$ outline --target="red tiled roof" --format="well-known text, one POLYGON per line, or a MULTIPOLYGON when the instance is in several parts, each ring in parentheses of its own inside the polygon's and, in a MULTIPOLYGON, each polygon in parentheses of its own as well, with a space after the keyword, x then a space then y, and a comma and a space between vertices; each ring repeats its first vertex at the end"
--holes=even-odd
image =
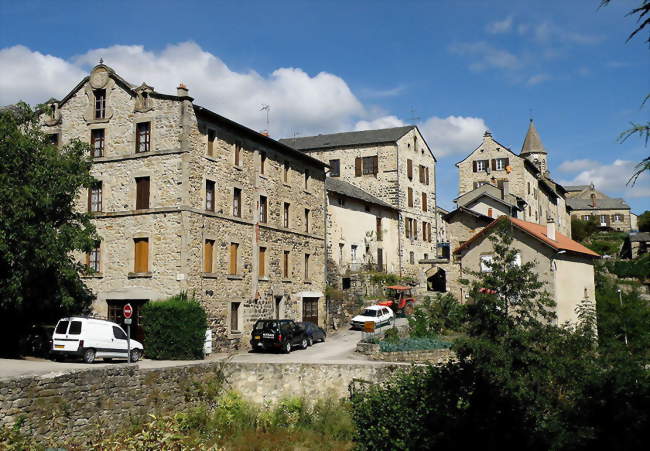
POLYGON ((556 240, 551 240, 546 234, 547 226, 524 221, 520 219, 506 216, 502 216, 494 221, 478 233, 471 237, 470 239, 453 251, 456 254, 467 248, 474 242, 491 231, 496 225, 505 221, 509 221, 518 228, 547 245, 556 250, 564 250, 570 252, 581 254, 591 257, 598 258, 600 255, 577 242, 556 231, 556 240))

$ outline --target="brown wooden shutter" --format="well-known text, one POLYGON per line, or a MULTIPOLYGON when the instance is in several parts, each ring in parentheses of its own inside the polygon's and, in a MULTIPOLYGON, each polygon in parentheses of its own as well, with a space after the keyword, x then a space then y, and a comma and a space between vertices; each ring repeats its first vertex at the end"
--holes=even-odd
POLYGON ((149 209, 149 193, 150 181, 149 177, 141 177, 136 179, 136 209, 149 209))
POLYGON ((260 247, 259 250, 258 272, 258 275, 263 278, 266 274, 266 270, 265 266, 266 256, 265 258, 266 248, 264 247, 260 247))
POLYGON ((427 195, 426 193, 422 193, 422 211, 426 212, 427 210, 427 195))
POLYGON ((430 184, 429 179, 429 169, 427 166, 425 169, 426 183, 425 181, 426 185, 429 185, 430 184))
POLYGON ((213 264, 212 266, 213 258, 214 240, 206 240, 204 247, 204 273, 213 273, 213 264))
POLYGON ((418 225, 417 220, 413 220, 413 231, 412 235, 413 239, 417 240, 418 236, 418 225))
POLYGON ((413 177, 413 163, 411 159, 408 159, 407 162, 407 177, 410 179, 414 178, 413 177))
POLYGON ((362 160, 360 157, 356 157, 358 158, 355 158, 355 176, 358 177, 362 175, 362 160))
POLYGON ((373 174, 376 176, 378 173, 378 156, 374 156, 372 157, 373 165, 373 174))
POLYGON ((238 244, 236 243, 231 243, 230 248, 229 274, 233 275, 237 274, 237 264, 238 244))
POLYGON ((134 240, 135 246, 134 272, 139 273, 143 273, 148 272, 148 238, 139 238, 134 240))
POLYGON ((409 218, 408 217, 405 221, 405 234, 407 238, 410 238, 410 223, 411 219, 409 218))
POLYGON ((505 167, 509 166, 509 158, 505 158, 505 167))
POLYGON ((377 217, 376 220, 376 229, 377 241, 382 241, 383 238, 382 233, 382 221, 381 217, 377 217))
POLYGON ((494 170, 496 170, 496 159, 492 159, 490 160, 489 160, 491 165, 491 169, 494 170))
POLYGON ((87 203, 88 207, 87 211, 90 212, 92 211, 92 187, 91 185, 88 189, 88 201, 87 203))
POLYGON ((477 172, 477 161, 475 160, 473 161, 472 162, 473 172, 477 172))
POLYGON ((432 228, 431 229, 431 224, 428 224, 428 242, 431 242, 432 240, 431 232, 432 228))
POLYGON ((408 207, 413 207, 413 189, 409 187, 407 191, 407 197, 408 207))

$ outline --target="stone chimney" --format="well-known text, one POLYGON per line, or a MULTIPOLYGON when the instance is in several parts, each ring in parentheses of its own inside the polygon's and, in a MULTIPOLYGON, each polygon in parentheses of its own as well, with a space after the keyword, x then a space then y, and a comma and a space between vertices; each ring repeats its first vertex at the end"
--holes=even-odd
POLYGON ((509 182, 508 180, 504 180, 502 183, 502 200, 505 200, 506 198, 509 194, 509 182))
POLYGON ((592 192, 590 198, 591 196, 591 204, 592 208, 596 208, 596 197, 595 193, 592 192))
POLYGON ((189 91, 186 85, 182 83, 181 82, 177 88, 177 96, 180 97, 185 97, 189 96, 189 91))
POLYGON ((547 221, 547 229, 546 234, 548 238, 554 241, 556 241, 556 232, 554 220, 552 218, 548 218, 547 221))

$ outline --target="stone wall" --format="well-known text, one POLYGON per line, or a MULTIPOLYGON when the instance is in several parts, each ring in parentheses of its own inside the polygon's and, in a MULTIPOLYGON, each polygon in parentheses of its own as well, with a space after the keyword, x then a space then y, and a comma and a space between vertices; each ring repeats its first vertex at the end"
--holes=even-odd
POLYGON ((150 414, 175 412, 199 402, 211 400, 223 380, 227 381, 225 387, 240 392, 244 398, 256 403, 274 402, 287 397, 304 397, 310 400, 327 397, 342 398, 347 396, 350 383, 356 379, 379 383, 404 366, 376 363, 354 364, 304 364, 236 363, 210 362, 154 369, 142 369, 134 365, 94 369, 54 376, 26 377, 0 381, 0 426, 12 427, 19 420, 24 421, 22 430, 34 434, 36 441, 57 441, 72 438, 79 440, 92 440, 93 435, 113 432, 150 414))

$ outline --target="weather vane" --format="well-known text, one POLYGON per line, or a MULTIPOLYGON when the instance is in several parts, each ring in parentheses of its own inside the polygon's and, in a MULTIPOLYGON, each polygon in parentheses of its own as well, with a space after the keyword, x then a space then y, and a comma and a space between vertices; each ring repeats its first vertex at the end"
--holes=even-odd
POLYGON ((271 107, 270 105, 266 104, 262 104, 260 111, 266 111, 266 127, 267 133, 269 130, 269 115, 271 107))

